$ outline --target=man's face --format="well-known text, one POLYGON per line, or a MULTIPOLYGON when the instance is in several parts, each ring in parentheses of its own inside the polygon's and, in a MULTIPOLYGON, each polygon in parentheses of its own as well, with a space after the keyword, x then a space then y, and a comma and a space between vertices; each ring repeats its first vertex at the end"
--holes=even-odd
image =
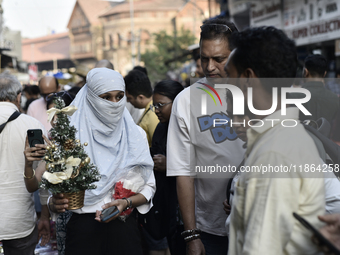
POLYGON ((202 68, 204 73, 207 78, 225 78, 226 76, 224 69, 226 63, 230 54, 229 45, 227 40, 221 39, 216 39, 212 40, 202 40, 200 45, 201 55, 201 62, 202 68))
MULTIPOLYGON (((231 84, 236 86, 242 90, 244 97, 244 107, 246 116, 233 116, 232 113, 232 108, 230 103, 228 101, 227 112, 229 112, 229 116, 232 116, 233 120, 237 122, 241 119, 238 118, 242 118, 242 120, 249 116, 249 111, 248 107, 246 103, 248 99, 247 98, 247 80, 243 74, 240 74, 234 64, 235 54, 236 49, 231 52, 231 53, 224 68, 225 73, 228 78, 228 84, 231 84)), ((240 134, 240 137, 243 141, 243 139, 240 134)), ((239 131, 242 132, 244 131, 239 131)))
POLYGON ((136 108, 141 109, 145 107, 142 107, 139 99, 138 96, 136 97, 133 96, 126 91, 125 93, 126 93, 127 102, 129 102, 136 108))

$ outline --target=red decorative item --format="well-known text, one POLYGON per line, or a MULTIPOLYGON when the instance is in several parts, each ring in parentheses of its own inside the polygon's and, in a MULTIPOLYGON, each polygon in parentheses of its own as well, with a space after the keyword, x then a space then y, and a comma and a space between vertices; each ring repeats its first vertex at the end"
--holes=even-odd
MULTIPOLYGON (((132 196, 136 194, 137 193, 133 192, 129 189, 124 188, 123 186, 123 182, 119 181, 120 182, 117 182, 114 189, 115 193, 114 192, 113 197, 115 200, 125 198, 123 197, 127 198, 132 196)), ((131 208, 127 210, 122 212, 120 215, 124 216, 125 215, 129 215, 133 210, 133 208, 131 208)))

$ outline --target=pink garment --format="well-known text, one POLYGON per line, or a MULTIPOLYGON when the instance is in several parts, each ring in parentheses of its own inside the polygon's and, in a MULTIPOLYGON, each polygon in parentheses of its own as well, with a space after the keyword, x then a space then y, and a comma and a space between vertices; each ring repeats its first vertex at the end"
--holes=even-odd
POLYGON ((47 119, 48 119, 46 101, 45 103, 44 98, 40 98, 38 99, 33 101, 29 106, 27 111, 27 115, 31 116, 38 120, 43 124, 47 131, 49 131, 52 127, 50 123, 47 119))

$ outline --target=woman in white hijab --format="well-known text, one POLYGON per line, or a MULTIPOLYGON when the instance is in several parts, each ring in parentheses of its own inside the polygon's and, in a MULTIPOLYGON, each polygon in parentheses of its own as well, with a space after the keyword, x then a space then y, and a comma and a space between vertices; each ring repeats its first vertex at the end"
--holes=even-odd
MULTIPOLYGON (((67 224, 66 243, 66 254, 117 254, 121 255, 128 254, 142 254, 141 242, 136 221, 133 215, 123 219, 119 216, 126 208, 136 207, 140 213, 147 213, 152 205, 150 201, 155 191, 155 182, 153 172, 153 162, 150 155, 145 133, 141 128, 136 125, 126 108, 125 86, 123 78, 118 72, 105 68, 94 68, 87 74, 87 83, 80 91, 71 105, 75 105, 78 109, 71 118, 71 124, 78 130, 77 137, 83 143, 87 141, 88 145, 85 149, 92 161, 98 168, 102 179, 96 183, 96 189, 86 191, 84 206, 80 209, 72 210, 73 214, 67 224), (136 181, 140 183, 136 194, 127 199, 112 200, 113 191, 115 184, 123 179, 127 180, 131 174, 140 177, 131 181, 134 186, 136 181), (119 214, 111 218, 103 224, 100 219, 101 210, 115 205, 119 210, 119 214)), ((60 213, 67 210, 68 202, 61 193, 51 199, 51 210, 60 213)))

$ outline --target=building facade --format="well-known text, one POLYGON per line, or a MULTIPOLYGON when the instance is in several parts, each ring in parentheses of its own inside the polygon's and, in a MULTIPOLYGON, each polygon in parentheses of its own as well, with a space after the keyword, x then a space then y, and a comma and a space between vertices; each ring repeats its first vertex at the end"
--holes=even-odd
POLYGON ((111 2, 107 1, 83 0, 77 0, 68 23, 67 27, 69 30, 70 44, 71 42, 70 53, 71 59, 77 64, 75 65, 93 67, 97 60, 103 58, 103 35, 104 37, 103 26, 99 19, 100 13, 105 11, 111 7, 111 2))
POLYGON ((91 0, 77 0, 68 25, 71 44, 71 58, 78 64, 85 65, 92 69, 96 61, 104 58, 109 60, 114 64, 115 69, 125 74, 132 69, 134 65, 141 65, 140 57, 145 51, 154 47, 152 42, 154 33, 164 30, 171 35, 182 28, 189 29, 196 36, 198 41, 202 21, 220 13, 220 6, 217 0, 208 0, 127 0, 119 3, 91 0))
POLYGON ((70 57, 70 39, 68 34, 69 33, 66 32, 62 33, 54 34, 32 39, 26 39, 22 40, 22 60, 30 64, 37 65, 38 71, 40 72, 46 70, 55 70, 65 68, 70 68, 75 66, 70 57))

